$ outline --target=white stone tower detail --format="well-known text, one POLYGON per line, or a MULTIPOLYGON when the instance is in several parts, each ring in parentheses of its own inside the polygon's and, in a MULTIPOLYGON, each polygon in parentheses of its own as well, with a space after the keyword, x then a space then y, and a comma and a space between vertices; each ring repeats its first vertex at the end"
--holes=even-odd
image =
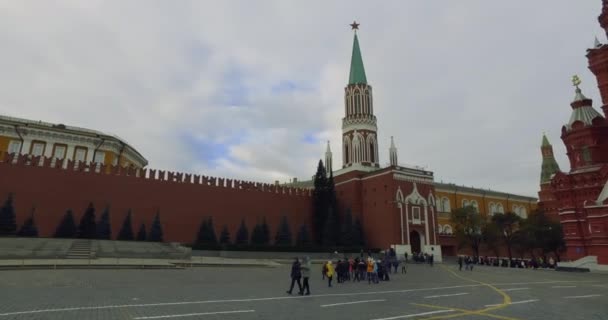
POLYGON ((376 118, 373 111, 374 110, 372 88, 367 81, 357 35, 358 24, 356 22, 351 25, 355 31, 351 61, 349 81, 345 89, 345 116, 342 120, 342 127, 343 139, 342 144, 343 164, 343 168, 356 167, 357 169, 368 170, 379 167, 377 136, 377 125, 376 118))
POLYGON ((327 141, 327 146, 325 154, 325 166, 328 178, 332 173, 333 169, 332 160, 332 153, 330 147, 330 141, 327 141))
POLYGON ((394 144, 394 140, 392 135, 391 138, 391 142, 389 150, 390 164, 390 166, 398 166, 398 161, 397 150, 394 144))

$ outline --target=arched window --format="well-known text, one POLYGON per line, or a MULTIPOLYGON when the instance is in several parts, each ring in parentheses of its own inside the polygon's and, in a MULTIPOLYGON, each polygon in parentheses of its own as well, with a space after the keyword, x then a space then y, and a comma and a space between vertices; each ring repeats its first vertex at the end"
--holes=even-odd
POLYGON ((489 208, 489 215, 492 216, 495 212, 496 214, 496 204, 494 203, 490 203, 489 208))
POLYGON ((370 95, 369 91, 366 90, 366 94, 365 94, 367 102, 368 109, 368 113, 370 114, 373 114, 372 103, 371 95, 370 95))
POLYGON ((462 201, 462 206, 463 208, 469 206, 470 204, 468 200, 464 199, 462 201))
POLYGON ((350 139, 347 137, 345 137, 344 140, 344 154, 343 156, 345 165, 351 162, 351 159, 350 154, 351 156, 350 139))
POLYGON ((497 207, 497 212, 495 213, 504 213, 504 208, 502 204, 500 203, 498 203, 496 209, 497 207))
POLYGON ((439 199, 438 200, 436 204, 437 212, 442 212, 444 211, 443 206, 443 202, 441 198, 439 199))
POLYGON ((476 210, 474 211, 479 212, 479 209, 478 204, 476 200, 472 200, 470 203, 470 207, 471 206, 476 210))
POLYGON ((443 229, 442 225, 438 224, 437 228, 437 232, 438 234, 442 234, 443 233, 443 229))
POLYGON ((369 142, 369 155, 370 161, 371 163, 375 163, 375 150, 373 140, 369 142))
POLYGON ((447 197, 443 197, 441 201, 442 201, 443 207, 443 211, 446 212, 451 212, 451 208, 449 199, 447 197))
POLYGON ((520 207, 520 217, 524 219, 528 218, 527 217, 527 211, 525 207, 520 207))
POLYGON ((361 97, 360 92, 357 88, 354 93, 355 103, 355 112, 356 114, 360 114, 361 112, 361 97))

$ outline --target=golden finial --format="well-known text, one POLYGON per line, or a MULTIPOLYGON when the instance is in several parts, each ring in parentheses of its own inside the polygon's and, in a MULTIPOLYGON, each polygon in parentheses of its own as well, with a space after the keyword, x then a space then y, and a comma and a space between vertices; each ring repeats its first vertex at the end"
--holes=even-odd
POLYGON ((575 86, 578 90, 578 88, 581 83, 581 81, 579 77, 577 76, 579 75, 574 75, 573 77, 572 75, 572 80, 573 86, 575 86))

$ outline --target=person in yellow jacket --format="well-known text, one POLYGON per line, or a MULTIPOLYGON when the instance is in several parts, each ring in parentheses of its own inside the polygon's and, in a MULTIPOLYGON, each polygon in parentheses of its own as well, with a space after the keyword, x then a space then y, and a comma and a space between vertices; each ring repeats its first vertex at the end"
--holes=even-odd
POLYGON ((331 287, 332 287, 331 283, 333 278, 334 272, 334 267, 331 261, 328 261, 326 265, 326 275, 328 279, 328 286, 331 287))

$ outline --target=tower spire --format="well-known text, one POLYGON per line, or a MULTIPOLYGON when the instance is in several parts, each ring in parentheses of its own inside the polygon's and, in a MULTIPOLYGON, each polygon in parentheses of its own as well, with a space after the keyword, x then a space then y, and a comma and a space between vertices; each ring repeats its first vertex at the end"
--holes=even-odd
POLYGON ((367 84, 367 81, 365 72, 361 53, 358 39, 357 32, 359 24, 355 20, 351 26, 354 31, 353 49, 352 52, 350 69, 349 82, 348 84, 367 84))
POLYGON ((391 142, 389 150, 390 166, 398 166, 398 163, 397 150, 394 144, 394 140, 392 135, 391 137, 391 142))
POLYGON ((545 133, 543 133, 541 148, 542 158, 543 156, 542 163, 540 181, 541 185, 550 182, 553 175, 558 172, 561 171, 558 164, 555 159, 552 146, 549 141, 545 133))
POLYGON ((327 175, 328 177, 332 175, 333 166, 332 163, 333 162, 331 149, 330 148, 330 142, 328 139, 327 144, 327 146, 325 154, 325 164, 327 175))

